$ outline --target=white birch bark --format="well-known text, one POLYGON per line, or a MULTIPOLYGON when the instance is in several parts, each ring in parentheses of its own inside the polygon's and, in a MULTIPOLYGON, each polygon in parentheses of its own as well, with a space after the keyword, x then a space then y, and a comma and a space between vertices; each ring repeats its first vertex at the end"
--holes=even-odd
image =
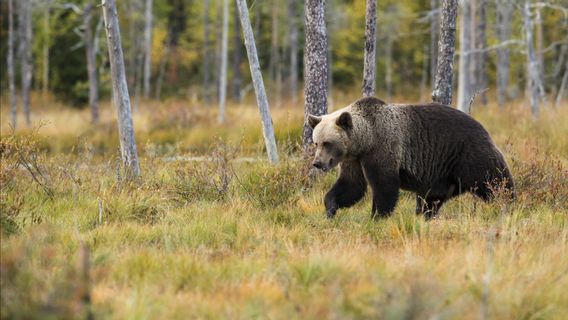
POLYGON ((558 89, 558 91, 555 103, 555 107, 558 107, 560 104, 565 95, 565 90, 567 89, 568 83, 568 59, 567 59, 564 73, 560 86, 558 89))
POLYGON ((145 28, 144 39, 145 43, 144 58, 144 72, 143 95, 146 100, 150 97, 151 86, 151 82, 152 50, 152 40, 153 18, 153 0, 146 0, 145 7, 145 28))
POLYGON ((539 100, 540 76, 537 59, 533 42, 533 24, 530 11, 530 4, 528 0, 525 0, 523 12, 523 18, 525 33, 526 55, 527 78, 529 101, 530 99, 531 110, 533 117, 538 118, 539 116, 539 100))
POLYGON ((298 92, 298 21, 297 16, 298 12, 297 7, 297 0, 289 0, 289 6, 290 40, 289 38, 290 44, 290 92, 292 100, 292 104, 295 105, 297 104, 298 92))
MULTIPOLYGON (((507 90, 509 83, 510 59, 510 49, 505 46, 497 49, 497 98, 499 107, 503 107, 507 100, 507 90)), ((500 43, 504 43, 510 39, 512 31, 511 29, 513 8, 510 0, 497 0, 497 6, 496 10, 497 14, 497 35, 500 43)))
POLYGON ((8 78, 9 94, 9 98, 11 109, 11 123, 14 130, 17 126, 17 102, 15 82, 14 63, 14 18, 13 20, 14 13, 13 0, 8 0, 8 37, 7 68, 8 78))
POLYGON ((49 77, 50 57, 49 52, 51 40, 51 33, 50 13, 51 7, 51 0, 46 0, 44 4, 44 31, 43 29, 45 39, 42 50, 43 61, 43 65, 42 72, 43 70, 42 79, 42 94, 45 99, 47 97, 47 93, 49 89, 49 77))
POLYGON ((366 19, 365 36, 364 61, 363 82, 363 96, 374 96, 375 92, 376 56, 376 37, 377 15, 377 0, 366 0, 366 12, 365 21, 366 19))
POLYGON ((204 0, 204 31, 203 60, 203 99, 205 104, 209 104, 210 100, 210 80, 211 76, 210 67, 210 48, 209 50, 210 42, 210 23, 209 14, 210 0, 204 0))
POLYGON ((278 155, 272 120, 262 76, 252 29, 249 17, 247 5, 245 0, 236 0, 238 8, 247 54, 257 102, 259 109, 263 130, 263 134, 266 148, 269 160, 272 163, 278 163, 278 155))
POLYGON ((31 126, 30 98, 32 77, 32 38, 33 38, 31 17, 32 11, 32 5, 31 0, 19 0, 19 17, 20 39, 21 74, 22 88, 22 95, 23 109, 27 126, 31 126))
POLYGON ((432 12, 430 24, 430 78, 432 88, 435 83, 435 79, 437 63, 438 45, 439 21, 439 14, 433 13, 439 9, 439 5, 438 0, 430 0, 430 9, 432 12))
POLYGON ((229 4, 229 0, 223 0, 223 17, 222 32, 221 55, 220 84, 219 93, 219 110, 218 123, 225 123, 226 96, 227 90, 227 79, 228 57, 228 30, 229 10, 228 8, 229 4))
POLYGON ((93 5, 88 3, 83 12, 83 19, 85 28, 83 37, 85 48, 86 56, 89 87, 89 104, 91 111, 91 121, 96 124, 99 120, 98 97, 98 81, 97 76, 96 55, 91 24, 93 5))
POLYGON ((461 0, 460 3, 462 10, 460 20, 460 52, 459 59, 458 82, 458 98, 457 105, 458 109, 468 114, 470 113, 470 100, 472 92, 471 85, 471 68, 470 64, 471 38, 471 4, 470 0, 461 0))
POLYGON ((133 125, 130 100, 125 72, 123 50, 122 50, 119 24, 115 0, 102 0, 101 5, 103 9, 103 13, 107 37, 113 92, 113 101, 117 110, 120 141, 121 156, 125 171, 127 177, 136 177, 140 175, 140 167, 138 157, 133 125))

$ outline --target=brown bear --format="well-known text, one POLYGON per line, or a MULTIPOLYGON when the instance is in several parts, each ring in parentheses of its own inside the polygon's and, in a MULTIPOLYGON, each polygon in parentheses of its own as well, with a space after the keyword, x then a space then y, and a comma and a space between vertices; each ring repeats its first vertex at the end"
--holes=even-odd
POLYGON ((492 200, 494 187, 503 186, 514 197, 514 186, 512 177, 503 156, 481 124, 468 115, 451 107, 434 103, 421 105, 405 105, 387 104, 375 97, 365 97, 340 110, 320 117, 309 115, 308 121, 313 130, 313 140, 316 148, 313 166, 325 172, 340 164, 340 174, 337 181, 325 196, 324 201, 328 217, 332 218, 338 209, 351 206, 363 198, 369 183, 372 191, 372 217, 386 217, 394 210, 400 189, 416 192, 416 212, 424 214, 427 219, 434 217, 444 202, 465 192, 470 192, 486 201, 492 200))

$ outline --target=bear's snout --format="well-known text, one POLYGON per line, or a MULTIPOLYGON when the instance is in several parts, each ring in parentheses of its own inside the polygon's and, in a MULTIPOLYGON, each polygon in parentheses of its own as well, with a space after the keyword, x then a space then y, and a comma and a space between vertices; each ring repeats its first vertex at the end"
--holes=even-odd
POLYGON ((312 163, 312 165, 316 168, 322 170, 323 172, 327 172, 330 168, 331 167, 318 160, 317 160, 312 163))

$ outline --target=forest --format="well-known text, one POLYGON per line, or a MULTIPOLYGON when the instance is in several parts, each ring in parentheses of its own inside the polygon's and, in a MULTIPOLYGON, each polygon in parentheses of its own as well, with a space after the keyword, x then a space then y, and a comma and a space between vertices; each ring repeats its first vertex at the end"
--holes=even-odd
MULTIPOLYGON (((564 319, 568 311, 568 156, 568 1, 558 0, 0 0, 0 319, 175 319, 180 318, 405 319, 564 319), (327 172, 313 168, 319 153, 309 116, 330 116, 360 98, 375 96, 391 107, 436 103, 453 107, 481 124, 505 159, 514 181, 514 201, 509 190, 493 188, 490 202, 468 193, 448 200, 433 218, 420 214, 415 193, 401 189, 394 211, 377 218, 376 191, 366 170, 363 174, 370 187, 360 202, 329 215, 329 190, 342 176, 343 164, 327 172)), ((377 189, 388 187, 380 178, 377 189)))

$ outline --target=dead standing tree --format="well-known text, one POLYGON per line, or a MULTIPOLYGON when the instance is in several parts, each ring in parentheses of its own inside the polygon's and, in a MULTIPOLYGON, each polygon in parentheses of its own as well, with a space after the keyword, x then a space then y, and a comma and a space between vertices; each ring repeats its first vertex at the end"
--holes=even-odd
POLYGON ((525 0, 523 12, 523 17, 525 33, 527 75, 528 87, 528 91, 533 117, 538 118, 539 116, 539 106, 540 94, 542 86, 538 63, 533 42, 533 26, 530 9, 530 4, 528 0, 525 0))
POLYGON ((304 68, 305 104, 303 136, 303 144, 305 151, 313 143, 312 136, 312 129, 307 120, 309 114, 319 116, 327 113, 328 68, 327 41, 327 36, 325 20, 325 0, 305 0, 305 43, 304 68))
POLYGON ((144 71, 143 94, 145 99, 148 99, 150 97, 151 85, 150 79, 151 81, 152 49, 152 43, 153 13, 153 0, 146 0, 145 7, 145 21, 144 44, 144 71))
POLYGON ((435 83, 432 95, 433 101, 445 105, 450 105, 452 101, 452 78, 453 60, 455 49, 455 40, 457 9, 457 0, 444 0, 442 6, 440 32, 440 37, 438 45, 438 58, 436 72, 435 83))
POLYGON ((292 104, 296 106, 298 94, 298 31, 297 4, 297 0, 289 0, 289 6, 288 10, 290 29, 289 37, 290 47, 290 92, 292 100, 292 104))
POLYGON ((221 59, 219 87, 219 110, 218 123, 225 123, 226 98, 227 88, 228 54, 228 36, 229 4, 229 0, 223 0, 223 8, 222 10, 223 14, 222 31, 221 54, 221 59))
POLYGON ((32 0, 19 0, 19 15, 20 43, 21 71, 23 109, 27 126, 31 126, 30 102, 30 96, 32 77, 32 63, 33 65, 32 56, 32 40, 33 36, 32 31, 32 0))
POLYGON ((96 62, 96 52, 94 44, 92 28, 91 23, 93 6, 90 2, 83 11, 84 32, 83 37, 85 47, 87 64, 89 88, 89 103, 91 110, 92 123, 97 123, 99 120, 98 97, 98 84, 96 62))
POLYGON ((242 28, 252 78, 257 102, 259 109, 263 130, 263 134, 266 148, 269 160, 272 163, 278 163, 278 153, 274 134, 274 130, 263 80, 262 76, 252 29, 248 13, 248 9, 245 0, 236 0, 242 28))
POLYGON ((470 114, 470 99, 473 92, 472 87, 471 66, 472 36, 472 4, 471 0, 460 0, 462 10, 460 20, 460 47, 459 60, 458 83, 458 88, 457 105, 458 109, 466 113, 470 114))
POLYGON ((17 125, 17 101, 15 84, 14 61, 14 36, 13 7, 13 0, 8 0, 8 39, 7 66, 8 80, 10 100, 11 110, 11 123, 14 130, 17 125))
POLYGON ((121 156, 125 171, 127 177, 136 177, 140 175, 140 168, 135 140, 130 101, 125 71, 123 52, 121 42, 118 17, 115 0, 102 0, 101 5, 103 9, 103 13, 107 38, 113 90, 113 102, 117 110, 120 141, 121 156))
POLYGON ((376 37, 377 15, 377 0, 367 0, 366 5, 366 13, 365 42, 364 61, 363 84, 363 96, 373 96, 375 93, 376 53, 376 37))
MULTIPOLYGON (((499 107, 503 107, 507 99, 507 88, 509 84, 510 56, 510 50, 506 45, 497 49, 497 98, 499 107)), ((513 4, 508 0, 497 0, 497 6, 496 10, 497 14, 497 33, 499 42, 504 43, 510 39, 512 30, 511 26, 512 22, 513 4)))

